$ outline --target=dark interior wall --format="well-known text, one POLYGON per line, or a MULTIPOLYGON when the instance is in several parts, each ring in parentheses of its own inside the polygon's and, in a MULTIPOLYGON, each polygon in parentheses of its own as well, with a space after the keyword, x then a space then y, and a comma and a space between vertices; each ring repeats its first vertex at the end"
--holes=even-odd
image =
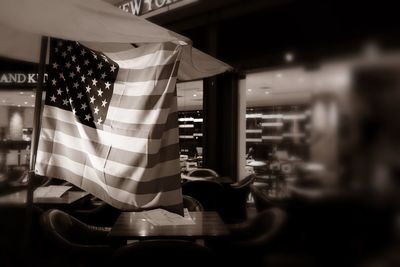
POLYGON ((295 63, 302 64, 313 64, 323 59, 357 53, 362 49, 365 42, 375 41, 382 47, 386 49, 398 48, 400 44, 400 39, 396 12, 395 1, 359 1, 329 0, 325 1, 313 0, 291 0, 269 1, 265 0, 251 1, 238 1, 230 0, 219 4, 211 4, 208 0, 204 0, 184 10, 180 16, 175 14, 151 19, 166 27, 187 36, 193 40, 194 46, 210 54, 208 27, 212 24, 217 30, 217 40, 216 57, 240 69, 248 69, 264 67, 277 67, 286 64, 282 55, 289 50, 296 54, 295 63))

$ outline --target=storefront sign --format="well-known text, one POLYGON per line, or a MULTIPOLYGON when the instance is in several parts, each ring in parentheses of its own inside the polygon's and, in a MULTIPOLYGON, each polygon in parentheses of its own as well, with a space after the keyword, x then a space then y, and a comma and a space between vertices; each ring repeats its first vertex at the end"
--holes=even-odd
POLYGON ((150 13, 156 10, 160 12, 153 12, 158 14, 169 10, 178 7, 192 3, 199 0, 142 0, 133 0, 120 4, 118 7, 125 11, 133 14, 137 16, 142 16, 148 14, 144 17, 148 17, 151 15, 150 13))
MULTIPOLYGON (((34 86, 37 84, 38 78, 38 74, 36 73, 0 73, 0 86, 4 87, 17 86, 34 86)), ((44 81, 48 80, 47 79, 47 74, 45 74, 44 81)))

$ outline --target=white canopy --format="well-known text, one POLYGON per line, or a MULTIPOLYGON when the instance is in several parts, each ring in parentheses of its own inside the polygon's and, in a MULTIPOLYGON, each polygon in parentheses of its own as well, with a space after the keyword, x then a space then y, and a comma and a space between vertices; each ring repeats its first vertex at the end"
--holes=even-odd
POLYGON ((145 20, 127 13, 105 2, 96 0, 1 0, 0 17, 0 56, 32 62, 39 62, 41 37, 46 36, 83 42, 112 44, 119 47, 123 44, 133 44, 143 45, 147 43, 164 42, 178 42, 185 44, 178 76, 178 80, 192 80, 212 76, 230 70, 230 66, 192 47, 189 39, 145 20))

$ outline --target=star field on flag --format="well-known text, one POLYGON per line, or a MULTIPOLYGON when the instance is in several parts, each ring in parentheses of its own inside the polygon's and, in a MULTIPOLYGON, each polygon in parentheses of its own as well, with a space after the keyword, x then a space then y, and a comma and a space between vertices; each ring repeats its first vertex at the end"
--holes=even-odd
POLYGON ((118 65, 112 60, 103 54, 92 50, 74 41, 59 40, 52 47, 49 74, 50 87, 47 93, 45 104, 73 112, 82 124, 93 127, 104 122, 108 111, 110 100, 113 94, 113 85, 116 79, 118 71, 118 65))

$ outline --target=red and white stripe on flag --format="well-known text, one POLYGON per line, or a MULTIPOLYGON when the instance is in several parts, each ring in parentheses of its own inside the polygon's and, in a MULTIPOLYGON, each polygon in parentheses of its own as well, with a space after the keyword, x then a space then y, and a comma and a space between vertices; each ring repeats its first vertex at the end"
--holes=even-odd
POLYGON ((151 44, 121 52, 111 53, 103 53, 92 50, 76 42, 63 40, 52 40, 46 98, 42 118, 42 125, 35 169, 37 174, 66 180, 117 208, 124 210, 138 210, 156 208, 163 208, 170 211, 182 213, 182 199, 180 179, 178 124, 177 113, 176 80, 182 47, 172 43, 151 44))

